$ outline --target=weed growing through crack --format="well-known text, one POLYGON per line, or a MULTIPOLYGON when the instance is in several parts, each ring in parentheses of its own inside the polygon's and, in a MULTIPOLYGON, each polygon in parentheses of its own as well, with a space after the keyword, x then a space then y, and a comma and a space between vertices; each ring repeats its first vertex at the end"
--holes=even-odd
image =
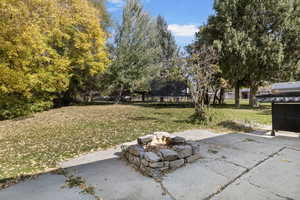
POLYGON ((79 176, 69 175, 69 173, 65 170, 61 168, 52 172, 53 174, 62 175, 66 177, 67 178, 63 187, 61 188, 72 188, 77 187, 81 189, 80 193, 84 194, 88 194, 94 197, 95 199, 96 200, 103 200, 103 199, 96 195, 95 188, 96 187, 87 185, 86 180, 79 176))
POLYGON ((212 149, 208 149, 209 154, 210 153, 217 154, 219 152, 216 150, 212 149))
POLYGON ((76 177, 72 175, 71 176, 70 175, 66 181, 65 186, 70 188, 79 187, 82 189, 84 189, 86 187, 85 184, 85 180, 80 177, 76 177))
POLYGON ((91 195, 95 195, 95 187, 93 186, 87 186, 89 187, 85 187, 82 191, 82 193, 90 194, 91 195))
POLYGON ((257 142, 253 139, 249 138, 246 138, 242 141, 245 142, 257 142))

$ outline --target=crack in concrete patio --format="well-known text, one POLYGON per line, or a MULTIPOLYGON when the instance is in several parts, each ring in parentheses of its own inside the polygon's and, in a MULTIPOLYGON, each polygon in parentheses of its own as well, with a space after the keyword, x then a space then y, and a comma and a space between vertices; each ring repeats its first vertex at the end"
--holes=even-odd
POLYGON ((230 181, 226 184, 222 186, 221 187, 218 191, 211 194, 202 200, 209 200, 215 196, 220 193, 237 180, 254 169, 258 166, 265 162, 276 155, 282 151, 288 147, 285 147, 285 146, 281 148, 277 151, 271 154, 264 159, 260 161, 252 167, 250 168, 246 168, 246 170, 244 171, 236 177, 230 181))
POLYGON ((59 199, 70 200, 76 199, 95 200, 101 197, 105 200, 181 200, 189 199, 194 200, 239 199, 240 195, 246 195, 244 199, 260 199, 295 200, 300 194, 297 186, 300 182, 299 163, 300 142, 296 139, 286 138, 272 138, 256 136, 245 134, 227 134, 221 135, 203 131, 190 131, 182 134, 199 143, 202 150, 203 158, 194 163, 185 166, 157 180, 143 176, 129 166, 124 165, 123 161, 118 158, 117 154, 120 150, 116 148, 89 154, 63 163, 61 167, 68 172, 68 176, 60 176, 64 174, 49 174, 42 175, 36 180, 30 180, 0 191, 0 199, 29 200, 39 200, 42 193, 45 200, 59 199), (61 189, 61 186, 65 183, 69 176, 78 177, 84 180, 86 187, 94 187, 95 196, 82 193, 84 189, 77 187, 61 189), (207 149, 214 149, 215 146, 219 152, 211 154, 207 149), (252 139, 260 141, 249 144, 252 139))
POLYGON ((163 184, 162 180, 161 179, 156 181, 160 184, 161 188, 163 191, 164 192, 163 195, 167 195, 165 194, 169 195, 169 196, 172 200, 176 200, 176 199, 168 190, 163 184))
POLYGON ((251 182, 252 181, 246 180, 249 184, 255 187, 260 189, 271 193, 280 198, 282 198, 286 200, 293 200, 295 199, 279 194, 272 191, 270 191, 261 186, 258 185, 251 182))

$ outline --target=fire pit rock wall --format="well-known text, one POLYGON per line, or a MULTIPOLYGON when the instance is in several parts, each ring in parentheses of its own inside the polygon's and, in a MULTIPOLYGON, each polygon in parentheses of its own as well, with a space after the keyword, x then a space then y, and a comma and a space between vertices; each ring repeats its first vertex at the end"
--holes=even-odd
POLYGON ((153 134, 144 136, 137 138, 137 144, 125 145, 127 144, 122 145, 122 154, 127 161, 144 174, 151 177, 159 177, 168 172, 176 169, 188 163, 194 162, 201 157, 199 153, 199 147, 198 143, 192 141, 188 141, 183 137, 170 135, 169 133, 165 132, 156 132, 153 134))

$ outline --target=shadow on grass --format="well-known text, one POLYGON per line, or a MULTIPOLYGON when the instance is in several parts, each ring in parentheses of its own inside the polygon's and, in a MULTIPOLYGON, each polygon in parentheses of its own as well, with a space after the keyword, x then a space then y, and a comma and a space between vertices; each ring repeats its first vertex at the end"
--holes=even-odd
MULTIPOLYGON (((157 109, 166 108, 194 108, 193 103, 189 102, 178 102, 180 103, 172 102, 159 102, 155 101, 151 102, 152 101, 144 102, 140 101, 122 102, 115 104, 115 102, 111 101, 98 101, 96 102, 92 102, 73 104, 76 106, 80 106, 101 105, 103 106, 108 105, 129 105, 145 107, 153 108, 157 109)), ((260 110, 264 111, 261 113, 267 115, 271 114, 271 105, 260 105, 260 106, 256 108, 252 108, 251 106, 243 104, 239 107, 241 108, 236 108, 234 104, 225 104, 227 103, 220 105, 212 105, 210 106, 216 109, 233 109, 260 110)))
POLYGON ((254 108, 249 105, 245 105, 243 104, 239 106, 241 107, 237 108, 236 108, 234 104, 225 104, 227 103, 220 105, 213 105, 211 106, 215 108, 219 109, 217 108, 224 109, 241 109, 256 110, 264 110, 271 109, 271 105, 261 105, 255 108, 254 108))
POLYGON ((254 131, 254 129, 250 127, 246 126, 243 124, 239 123, 229 120, 225 121, 223 121, 217 124, 217 126, 228 129, 235 131, 242 132, 250 132, 254 131))
POLYGON ((271 115, 272 114, 272 110, 264 110, 259 113, 257 114, 262 115, 271 115))
POLYGON ((207 118, 207 119, 202 120, 194 113, 184 120, 174 120, 174 122, 179 123, 186 123, 195 125, 199 125, 204 127, 209 125, 213 120, 213 116, 208 115, 207 118))
POLYGON ((114 105, 115 103, 111 101, 95 101, 93 102, 84 102, 71 104, 71 106, 87 106, 100 105, 98 106, 102 105, 104 106, 107 105, 114 105))
POLYGON ((90 102, 78 103, 71 105, 74 106, 85 106, 100 105, 104 106, 106 105, 129 105, 145 107, 156 108, 192 108, 193 106, 193 104, 189 102, 171 103, 173 102, 146 102, 138 101, 124 102, 120 102, 117 104, 115 102, 111 101, 97 101, 95 102, 90 102))
POLYGON ((148 121, 149 120, 150 121, 155 120, 153 121, 158 121, 159 119, 158 118, 150 117, 134 117, 132 118, 128 118, 128 119, 136 121, 148 121))
MULTIPOLYGON (((22 116, 21 116, 11 119, 13 121, 21 121, 27 119, 34 118, 34 114, 32 113, 30 113, 30 114, 22 116)), ((1 121, 6 121, 4 120, 0 120, 1 121)))
POLYGON ((170 116, 173 114, 170 113, 165 113, 157 112, 152 113, 156 115, 170 116))
POLYGON ((180 123, 186 123, 195 125, 199 125, 204 128, 207 127, 218 127, 222 129, 226 129, 237 132, 252 132, 256 130, 251 127, 244 125, 246 124, 235 122, 231 120, 222 121, 218 123, 219 122, 214 121, 214 117, 212 115, 212 118, 207 120, 199 120, 195 114, 191 115, 191 116, 184 120, 176 120, 173 122, 180 123))
POLYGON ((161 102, 135 102, 137 103, 133 103, 132 105, 144 107, 148 107, 157 109, 172 108, 193 108, 193 104, 188 102, 178 103, 161 102))

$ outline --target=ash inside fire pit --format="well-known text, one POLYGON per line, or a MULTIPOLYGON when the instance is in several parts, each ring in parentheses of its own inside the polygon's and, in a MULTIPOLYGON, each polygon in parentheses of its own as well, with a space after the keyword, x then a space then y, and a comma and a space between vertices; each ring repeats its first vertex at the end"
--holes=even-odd
POLYGON ((183 137, 177 136, 173 136, 166 132, 156 132, 153 134, 140 137, 137 140, 137 144, 130 145, 122 144, 122 152, 127 161, 144 174, 153 177, 157 177, 161 176, 169 171, 173 170, 182 166, 186 163, 190 163, 193 162, 201 157, 199 153, 199 147, 196 142, 188 141, 183 137))

